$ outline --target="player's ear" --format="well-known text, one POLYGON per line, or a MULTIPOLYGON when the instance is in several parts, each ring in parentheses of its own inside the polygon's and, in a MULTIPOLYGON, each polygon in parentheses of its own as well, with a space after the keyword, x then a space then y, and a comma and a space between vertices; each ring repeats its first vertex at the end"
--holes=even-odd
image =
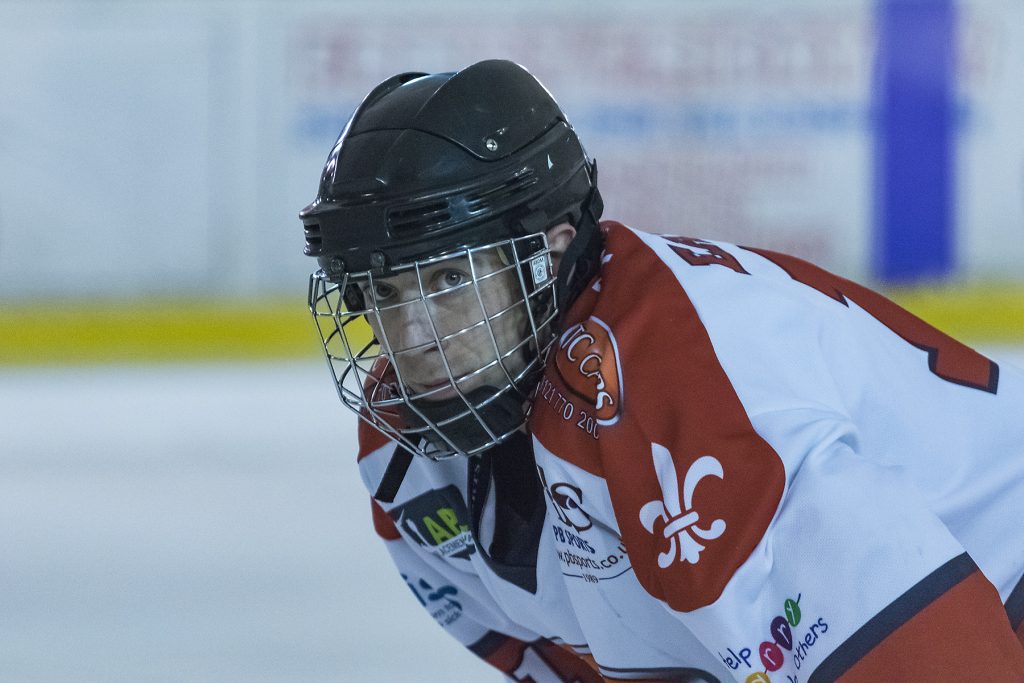
POLYGON ((575 229, 569 222, 563 222, 558 224, 547 230, 547 238, 553 264, 554 272, 558 272, 561 257, 565 252, 576 233, 575 229))

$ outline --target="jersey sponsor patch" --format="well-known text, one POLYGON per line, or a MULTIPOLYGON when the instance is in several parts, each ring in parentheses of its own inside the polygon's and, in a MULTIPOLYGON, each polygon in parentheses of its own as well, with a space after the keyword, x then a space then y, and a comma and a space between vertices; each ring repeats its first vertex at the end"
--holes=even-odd
POLYGON ((457 487, 450 485, 442 489, 434 489, 412 499, 401 505, 393 507, 388 512, 397 527, 418 545, 445 558, 456 558, 466 560, 475 552, 475 545, 470 532, 468 511, 457 487))
POLYGON ((555 355, 555 366, 564 383, 575 396, 584 401, 598 424, 604 426, 614 424, 622 410, 622 379, 617 347, 614 335, 608 325, 598 318, 593 316, 572 326, 561 335, 555 355))
POLYGON ((459 590, 453 585, 447 584, 434 586, 425 579, 412 577, 403 572, 402 577, 416 598, 421 604, 442 627, 451 626, 463 615, 463 607, 459 600, 459 590))
POLYGON ((763 638, 760 643, 729 644, 718 649, 716 653, 727 667, 751 683, 769 683, 773 680, 799 681, 806 671, 801 672, 802 667, 816 647, 821 650, 821 642, 828 640, 829 624, 825 616, 805 614, 800 605, 803 594, 798 594, 793 598, 787 598, 778 607, 777 613, 764 624, 763 638))
POLYGON ((558 523, 552 525, 552 532, 556 545, 556 553, 561 565, 563 576, 594 584, 621 576, 631 569, 630 560, 620 539, 605 529, 595 529, 591 516, 583 509, 584 494, 581 488, 573 484, 549 479, 542 468, 537 467, 542 484, 558 523))

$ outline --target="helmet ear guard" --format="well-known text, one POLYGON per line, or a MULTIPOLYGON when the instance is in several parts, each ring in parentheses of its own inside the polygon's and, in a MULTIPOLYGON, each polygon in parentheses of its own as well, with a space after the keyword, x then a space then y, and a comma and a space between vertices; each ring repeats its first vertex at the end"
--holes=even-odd
POLYGON ((574 225, 577 232, 562 257, 559 266, 556 285, 557 307, 562 314, 557 327, 562 328, 562 320, 568 311, 569 307, 600 269, 600 262, 603 245, 603 236, 599 224, 599 219, 603 211, 603 201, 597 187, 597 164, 595 159, 590 166, 591 189, 581 206, 580 214, 574 225))
POLYGON ((358 284, 352 283, 344 287, 342 294, 342 298, 346 307, 350 311, 366 310, 365 298, 358 284))

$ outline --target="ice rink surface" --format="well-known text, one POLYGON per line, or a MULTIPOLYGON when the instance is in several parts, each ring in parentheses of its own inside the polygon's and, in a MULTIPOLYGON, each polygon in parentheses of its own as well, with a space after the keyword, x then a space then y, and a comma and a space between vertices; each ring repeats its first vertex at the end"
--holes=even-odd
POLYGON ((343 412, 323 362, 264 365, 180 365, 0 370, 0 681, 500 681, 500 676, 447 637, 411 595, 372 529, 367 495, 355 468, 354 421, 343 412))
MULTIPOLYGON (((341 409, 322 361, 271 364, 118 366, 0 369, 0 681, 498 681, 500 676, 448 638, 409 593, 372 530, 367 496, 354 465, 354 422, 341 409)), ((998 360, 1024 365, 1024 348, 987 349, 998 360)))

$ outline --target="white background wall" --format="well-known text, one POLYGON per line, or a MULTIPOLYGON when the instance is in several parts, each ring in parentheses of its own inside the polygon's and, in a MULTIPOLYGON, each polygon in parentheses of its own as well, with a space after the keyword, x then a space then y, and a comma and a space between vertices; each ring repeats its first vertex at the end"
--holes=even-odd
MULTIPOLYGON (((483 3, 449 0, 442 5, 407 2, 0 2, 0 300, 71 295, 215 294, 300 291, 312 264, 303 255, 297 211, 313 197, 322 161, 352 109, 373 85, 395 72, 451 70, 492 55, 510 57, 530 67, 556 95, 600 165, 608 216, 658 231, 713 237, 793 251, 853 277, 867 276, 872 205, 870 95, 875 42, 870 2, 863 0, 756 2, 749 0, 650 2, 483 3)), ((957 159, 958 277, 1020 277, 1024 263, 1024 24, 1024 5, 1007 0, 958 4, 960 127, 957 159)))

